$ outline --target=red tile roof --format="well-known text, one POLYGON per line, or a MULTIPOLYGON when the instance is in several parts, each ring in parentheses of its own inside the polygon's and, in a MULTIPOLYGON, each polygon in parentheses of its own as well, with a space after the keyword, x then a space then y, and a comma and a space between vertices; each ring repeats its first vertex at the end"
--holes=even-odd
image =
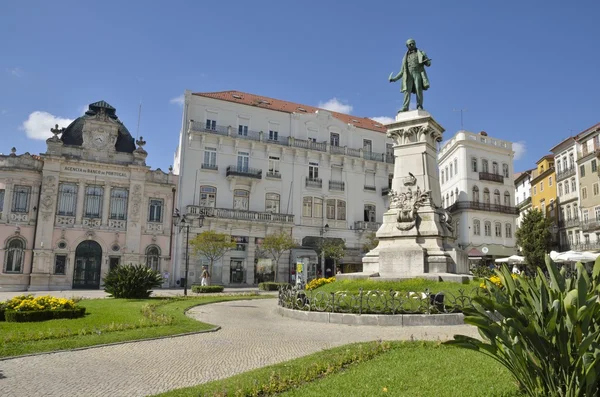
MULTIPOLYGON (((213 92, 201 93, 192 93, 192 95, 200 96, 253 106, 261 107, 267 109, 289 113, 315 113, 319 108, 262 96, 232 90, 232 91, 213 92)), ((387 131, 385 126, 371 119, 364 117, 363 118, 327 110, 336 118, 344 123, 353 125, 357 127, 384 133, 387 131)))

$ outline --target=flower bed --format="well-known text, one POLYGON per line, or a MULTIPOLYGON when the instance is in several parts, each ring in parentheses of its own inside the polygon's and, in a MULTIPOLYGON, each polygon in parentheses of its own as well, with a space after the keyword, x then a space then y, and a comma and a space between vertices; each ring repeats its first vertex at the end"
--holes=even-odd
POLYGON ((47 296, 34 297, 33 295, 20 295, 0 304, 0 321, 15 322, 23 322, 44 321, 52 319, 69 318, 78 318, 85 315, 85 308, 76 305, 75 301, 70 299, 47 296))
POLYGON ((332 283, 336 281, 336 277, 331 277, 329 278, 317 278, 312 280, 306 285, 305 289, 308 290, 313 290, 318 288, 326 284, 328 284, 332 283))

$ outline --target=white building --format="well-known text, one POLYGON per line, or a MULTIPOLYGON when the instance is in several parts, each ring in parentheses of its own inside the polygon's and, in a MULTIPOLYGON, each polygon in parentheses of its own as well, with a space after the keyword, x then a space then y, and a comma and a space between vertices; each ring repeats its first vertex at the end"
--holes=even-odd
POLYGON ((470 257, 477 257, 487 256, 488 259, 516 254, 515 223, 518 214, 514 204, 513 154, 512 143, 487 136, 485 132, 477 134, 465 131, 460 131, 441 148, 438 158, 442 197, 442 204, 452 214, 458 245, 467 251, 470 257))
MULTIPOLYGON (((193 93, 186 91, 180 143, 175 159, 175 170, 181 180, 177 203, 180 212, 192 218, 194 225, 190 230, 190 236, 208 229, 230 234, 238 243, 238 248, 228 253, 213 269, 211 282, 225 284, 254 284, 272 277, 272 269, 264 260, 259 263, 256 249, 266 235, 279 230, 289 232, 302 247, 285 256, 279 263, 279 280, 293 281, 296 260, 302 257, 314 264, 320 259, 314 249, 323 238, 344 239, 348 249, 342 263, 344 272, 361 270, 361 248, 369 231, 376 231, 386 209, 386 197, 393 168, 392 141, 386 137, 386 127, 372 120, 338 113, 285 101, 234 91, 207 93, 193 93), (192 217, 206 215, 202 229, 192 217)), ((177 276, 184 278, 185 240, 181 232, 176 239, 175 263, 177 276)), ((199 266, 206 263, 202 258, 190 257, 190 282, 198 282, 199 266)), ((323 276, 334 275, 336 268, 327 260, 323 276)), ((316 266, 310 266, 310 273, 318 271, 316 266)))
POLYGON ((519 228, 524 217, 532 208, 531 189, 531 181, 535 176, 537 169, 532 169, 516 174, 514 179, 515 187, 515 204, 519 212, 519 213, 516 223, 517 230, 519 228))

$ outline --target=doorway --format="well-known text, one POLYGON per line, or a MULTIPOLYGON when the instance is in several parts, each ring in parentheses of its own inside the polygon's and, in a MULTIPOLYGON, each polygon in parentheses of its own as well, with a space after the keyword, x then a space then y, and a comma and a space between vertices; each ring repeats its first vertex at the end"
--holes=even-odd
POLYGON ((73 280, 73 288, 88 289, 99 289, 100 285, 100 280, 102 253, 102 247, 95 241, 91 240, 87 240, 82 242, 77 246, 75 256, 75 264, 73 280))
POLYGON ((233 260, 232 258, 230 265, 230 284, 240 284, 245 283, 245 271, 242 260, 233 260))

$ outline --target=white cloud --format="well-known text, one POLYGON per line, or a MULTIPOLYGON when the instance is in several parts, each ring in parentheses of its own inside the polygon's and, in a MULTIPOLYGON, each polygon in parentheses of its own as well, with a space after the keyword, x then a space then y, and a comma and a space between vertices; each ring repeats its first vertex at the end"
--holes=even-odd
POLYGON ((371 117, 369 118, 381 124, 389 124, 394 122, 395 120, 394 118, 385 116, 382 116, 378 117, 371 117))
POLYGON ((344 104, 334 97, 326 102, 319 102, 318 107, 324 109, 332 111, 346 114, 350 114, 352 112, 353 106, 349 104, 344 104))
POLYGON ((517 141, 519 142, 514 142, 512 146, 514 153, 514 159, 517 160, 521 159, 525 154, 527 149, 526 150, 526 145, 525 141, 517 141))
POLYGON ((27 120, 23 122, 20 128, 21 130, 25 131, 28 138, 39 140, 44 140, 52 136, 50 129, 55 127, 56 123, 60 127, 58 128, 67 127, 73 120, 55 116, 45 111, 34 111, 29 115, 27 120))
POLYGON ((176 104, 180 106, 183 106, 185 99, 183 94, 181 95, 171 99, 170 100, 169 102, 172 104, 176 104))
POLYGON ((10 71, 11 75, 15 76, 16 77, 22 77, 24 73, 25 72, 21 69, 17 67, 16 67, 11 70, 10 71))

